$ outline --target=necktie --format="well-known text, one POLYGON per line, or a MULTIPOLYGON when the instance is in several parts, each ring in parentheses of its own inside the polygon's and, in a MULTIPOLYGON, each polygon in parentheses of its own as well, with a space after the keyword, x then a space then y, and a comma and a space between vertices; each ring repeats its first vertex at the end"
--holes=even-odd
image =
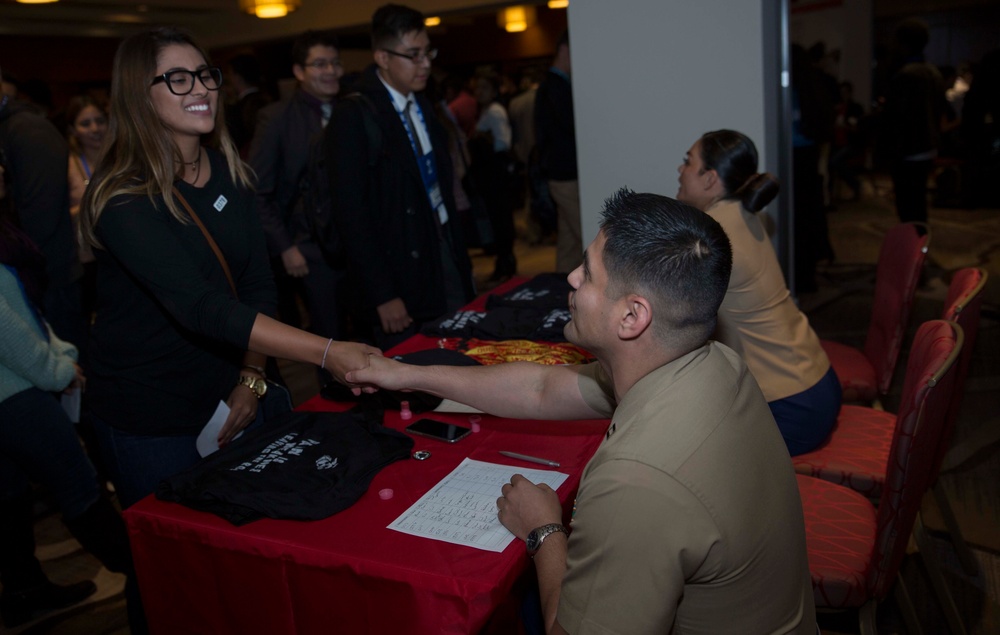
POLYGON ((411 130, 413 136, 415 140, 419 154, 422 158, 426 152, 421 141, 412 113, 412 111, 415 106, 415 102, 411 99, 407 103, 406 114, 411 130))
POLYGON ((327 125, 332 114, 332 103, 321 103, 321 124, 323 128, 327 125))

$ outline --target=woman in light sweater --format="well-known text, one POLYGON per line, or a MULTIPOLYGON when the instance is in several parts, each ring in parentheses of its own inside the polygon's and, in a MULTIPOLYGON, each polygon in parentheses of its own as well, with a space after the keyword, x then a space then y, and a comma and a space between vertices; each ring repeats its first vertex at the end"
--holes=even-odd
POLYGON ((836 420, 841 404, 840 384, 822 347, 806 316, 796 306, 787 287, 770 239, 757 213, 778 194, 779 184, 772 175, 758 172, 758 156, 753 141, 740 133, 728 129, 705 133, 691 148, 679 168, 678 200, 705 211, 722 225, 732 243, 733 268, 726 296, 720 309, 715 339, 731 347, 743 356, 766 398, 791 455, 803 454, 817 447, 827 438, 836 420))
MULTIPOLYGON (((85 454, 69 418, 52 393, 83 387, 85 377, 76 363, 77 351, 72 345, 57 338, 39 310, 44 289, 44 257, 25 234, 9 223, 0 213, 0 580, 3 590, 0 600, 0 616, 9 629, 35 618, 43 612, 79 602, 97 590, 92 582, 84 581, 64 586, 55 584, 46 577, 35 555, 32 481, 43 484, 54 497, 73 536, 110 570, 131 573, 132 566, 125 529, 121 517, 100 490, 93 466, 85 454)), ((0 199, 4 198, 3 170, 0 166, 0 199)))

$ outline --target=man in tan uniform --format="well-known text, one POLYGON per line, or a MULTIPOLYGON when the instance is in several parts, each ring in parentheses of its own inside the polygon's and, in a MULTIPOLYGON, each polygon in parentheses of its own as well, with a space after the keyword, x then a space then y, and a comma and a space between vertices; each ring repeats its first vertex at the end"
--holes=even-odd
POLYGON ((525 542, 535 561, 545 628, 548 633, 815 633, 816 623, 807 561, 801 503, 787 451, 761 392, 742 360, 730 349, 709 340, 731 271, 731 250, 723 229, 709 216, 666 197, 621 191, 606 204, 599 234, 584 254, 583 264, 570 274, 572 320, 566 327, 567 339, 594 352, 599 364, 557 367, 520 363, 475 368, 415 367, 373 357, 370 369, 354 372, 348 380, 396 389, 406 387, 438 394, 504 417, 571 419, 613 417, 604 442, 585 469, 570 530, 561 525, 562 513, 556 492, 516 474, 497 500, 499 521, 525 542))

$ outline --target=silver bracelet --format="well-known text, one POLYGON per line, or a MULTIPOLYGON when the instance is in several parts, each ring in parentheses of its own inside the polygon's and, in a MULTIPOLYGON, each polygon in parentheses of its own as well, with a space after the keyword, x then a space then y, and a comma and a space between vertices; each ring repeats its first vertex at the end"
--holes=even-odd
POLYGON ((325 370, 325 363, 329 349, 334 339, 329 339, 323 354, 321 364, 321 368, 325 370))

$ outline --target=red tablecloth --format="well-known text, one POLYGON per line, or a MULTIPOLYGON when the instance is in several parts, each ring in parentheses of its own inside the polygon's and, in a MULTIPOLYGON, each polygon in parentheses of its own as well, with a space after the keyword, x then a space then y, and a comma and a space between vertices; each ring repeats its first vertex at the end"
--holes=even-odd
MULTIPOLYGON (((522 543, 516 540, 501 554, 403 534, 385 527, 466 458, 536 468, 540 466, 500 456, 498 450, 509 450, 555 459, 570 477, 558 491, 568 517, 584 466, 596 450, 607 427, 607 421, 551 422, 501 419, 484 414, 480 431, 452 445, 416 436, 414 450, 430 450, 433 456, 424 462, 410 459, 391 464, 376 476, 367 493, 352 507, 325 520, 310 522, 262 520, 238 528, 213 515, 147 497, 125 512, 146 612, 153 634, 249 634, 370 633, 476 633, 482 631, 499 607, 511 601, 517 580, 530 566, 522 543), (394 498, 382 501, 377 494, 382 488, 394 489, 394 498)), ((417 336, 392 352, 402 352, 434 346, 435 339, 417 336)), ((313 410, 339 410, 345 407, 316 397, 302 407, 313 410)), ((398 429, 406 427, 398 412, 386 412, 385 425, 398 429)), ((469 415, 435 414, 436 419, 464 423, 469 415)))

